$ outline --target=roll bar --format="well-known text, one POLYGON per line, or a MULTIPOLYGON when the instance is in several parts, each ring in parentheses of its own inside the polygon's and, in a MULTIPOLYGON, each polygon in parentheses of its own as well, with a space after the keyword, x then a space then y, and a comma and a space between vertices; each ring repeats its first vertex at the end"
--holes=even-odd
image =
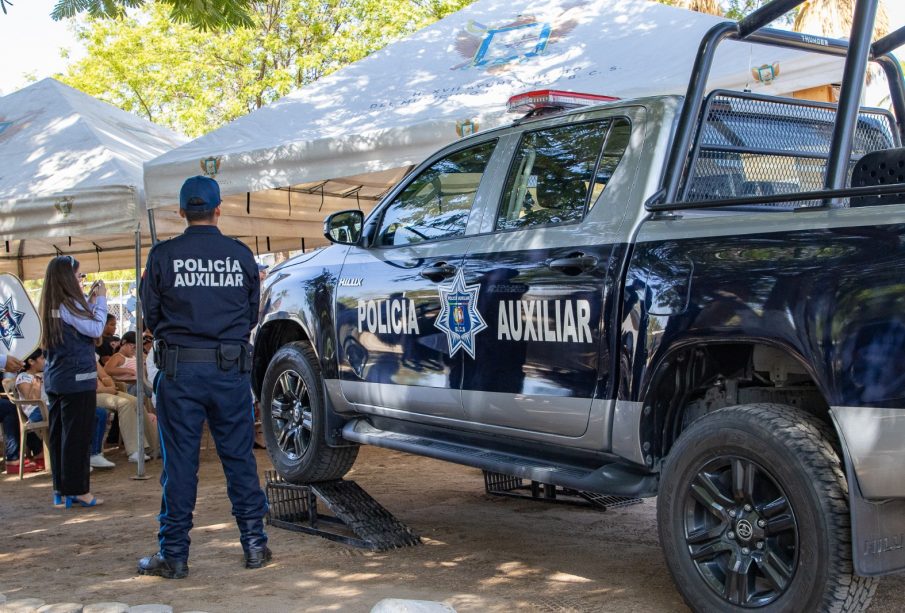
MULTIPOLYGON (((902 69, 891 50, 905 43, 905 26, 872 43, 871 36, 879 0, 857 0, 850 41, 766 28, 768 24, 801 4, 805 0, 773 0, 738 22, 722 22, 712 27, 702 38, 691 73, 684 103, 680 114, 660 187, 647 204, 650 210, 676 210, 678 192, 685 170, 697 122, 703 108, 707 82, 717 47, 725 40, 736 40, 838 56, 846 58, 824 185, 833 197, 845 184, 852 147, 852 141, 868 60, 878 63, 884 71, 888 81, 900 141, 905 142, 905 88, 903 84, 902 69)), ((838 206, 838 199, 825 201, 829 206, 838 206)), ((794 194, 788 194, 788 200, 795 200, 794 194)))

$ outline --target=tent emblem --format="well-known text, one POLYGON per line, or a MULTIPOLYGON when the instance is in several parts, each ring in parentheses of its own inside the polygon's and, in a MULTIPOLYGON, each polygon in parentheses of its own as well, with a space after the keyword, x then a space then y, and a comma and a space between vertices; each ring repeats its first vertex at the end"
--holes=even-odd
POLYGON ((779 62, 774 62, 772 65, 764 64, 751 70, 752 75, 757 81, 769 86, 775 78, 779 77, 780 73, 780 67, 779 62))
POLYGON ((66 196, 55 200, 54 207, 64 218, 69 216, 72 210, 74 202, 74 197, 70 196, 66 196))
POLYGON ((448 340, 450 357, 454 356, 460 348, 465 350, 471 357, 475 358, 475 335, 488 327, 477 308, 479 284, 465 285, 463 273, 460 268, 451 284, 437 287, 440 298, 441 310, 434 323, 435 327, 445 332, 448 340))
POLYGON ((589 3, 579 0, 559 15, 546 21, 541 21, 532 15, 519 15, 510 22, 488 26, 472 20, 456 36, 455 49, 467 62, 451 67, 452 70, 465 69, 473 67, 484 68, 491 72, 498 72, 501 67, 518 62, 524 62, 544 54, 550 45, 558 42, 571 32, 579 23, 578 16, 581 7, 589 3))
POLYGON ((13 298, 9 297, 5 303, 0 304, 0 339, 8 350, 12 347, 13 340, 25 338, 19 325, 25 314, 14 309, 12 303, 13 298))
POLYGON ((459 137, 465 137, 476 133, 479 129, 479 125, 474 121, 470 119, 456 122, 456 132, 459 137))
POLYGON ((221 163, 221 156, 216 157, 212 156, 200 160, 200 166, 203 174, 214 179, 219 171, 221 163))

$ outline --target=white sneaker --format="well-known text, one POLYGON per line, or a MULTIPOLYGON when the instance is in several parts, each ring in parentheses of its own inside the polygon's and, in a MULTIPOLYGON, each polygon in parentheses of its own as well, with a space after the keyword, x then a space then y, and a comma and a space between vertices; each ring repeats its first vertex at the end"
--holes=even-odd
POLYGON ((111 468, 115 467, 115 464, 104 457, 103 454, 96 454, 91 456, 90 457, 90 466, 96 468, 111 468))
MULTIPOLYGON (((129 455, 128 460, 131 463, 137 463, 138 461, 138 453, 140 453, 136 451, 129 455)), ((146 462, 150 460, 151 459, 149 455, 145 454, 144 455, 144 459, 146 462)))

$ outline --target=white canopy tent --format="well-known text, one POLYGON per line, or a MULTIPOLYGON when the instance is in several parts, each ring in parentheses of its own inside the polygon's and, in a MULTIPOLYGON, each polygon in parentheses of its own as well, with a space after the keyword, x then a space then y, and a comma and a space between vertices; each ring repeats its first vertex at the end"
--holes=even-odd
MULTIPOLYGON (((149 208, 170 210, 155 213, 160 231, 178 231, 175 204, 184 178, 203 172, 218 179, 224 196, 223 229, 230 233, 248 233, 269 237, 290 237, 307 239, 309 245, 323 243, 321 223, 326 213, 358 206, 367 210, 412 167, 436 149, 470 132, 507 123, 516 117, 505 112, 506 99, 519 92, 549 88, 626 97, 684 92, 701 35, 721 19, 642 0, 552 0, 544 4, 520 0, 480 0, 469 7, 271 104, 144 164, 149 208)), ((710 86, 783 94, 839 80, 843 61, 832 57, 734 42, 721 46, 710 80, 710 86)))
POLYGON ((73 254, 79 259, 85 272, 129 268, 135 263, 135 232, 138 219, 144 219, 142 163, 186 141, 179 135, 82 93, 51 78, 47 78, 0 99, 0 271, 16 273, 22 279, 40 277, 49 258, 59 254, 73 254))

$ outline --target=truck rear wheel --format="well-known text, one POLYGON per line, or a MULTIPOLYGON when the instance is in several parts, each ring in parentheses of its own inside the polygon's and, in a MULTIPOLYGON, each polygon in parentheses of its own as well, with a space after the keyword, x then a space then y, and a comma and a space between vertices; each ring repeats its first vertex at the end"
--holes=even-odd
POLYGON ((261 400, 263 428, 268 451, 277 473, 288 482, 301 484, 342 478, 352 467, 358 452, 358 446, 336 448, 328 446, 325 436, 325 409, 323 384, 317 358, 310 346, 302 342, 295 342, 282 347, 272 358, 264 377, 261 400))
POLYGON ((665 461, 658 501, 659 536, 673 579, 689 606, 696 611, 861 611, 867 608, 879 581, 853 574, 847 483, 838 456, 818 419, 799 410, 781 405, 755 404, 723 408, 701 418, 682 433, 665 461))

